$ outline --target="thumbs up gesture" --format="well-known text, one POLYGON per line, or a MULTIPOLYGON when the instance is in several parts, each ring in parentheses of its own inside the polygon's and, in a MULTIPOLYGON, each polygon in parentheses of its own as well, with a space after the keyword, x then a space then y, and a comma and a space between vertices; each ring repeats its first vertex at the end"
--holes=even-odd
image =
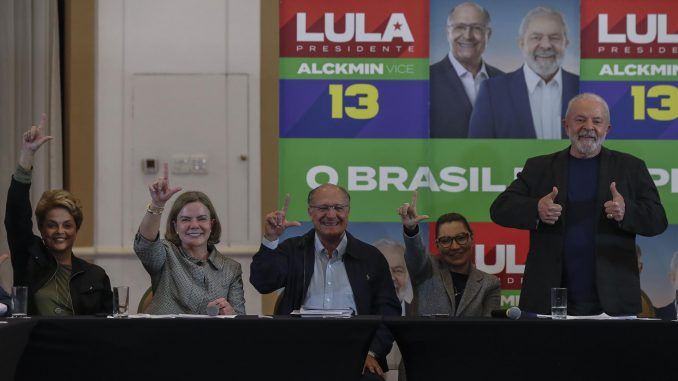
POLYGON ((551 192, 540 199, 538 203, 538 212, 540 220, 545 223, 551 225, 555 224, 558 220, 561 214, 562 210, 562 206, 554 202, 559 190, 554 186, 551 192))
POLYGON ((612 199, 604 203, 605 212, 608 219, 613 219, 618 222, 620 222, 623 220, 625 211, 625 204, 623 196, 617 191, 616 186, 616 182, 612 182, 610 185, 610 189, 612 197, 612 199))

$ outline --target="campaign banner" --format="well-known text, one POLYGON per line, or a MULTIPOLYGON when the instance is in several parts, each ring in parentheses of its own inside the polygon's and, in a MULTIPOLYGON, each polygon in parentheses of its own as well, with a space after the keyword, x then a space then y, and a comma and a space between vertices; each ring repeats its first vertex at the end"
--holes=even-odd
POLYGON ((287 138, 428 138, 427 110, 428 106, 428 81, 406 81, 384 80, 380 81, 316 80, 280 80, 280 106, 279 137, 287 138))
MULTIPOLYGON (((566 149, 570 143, 562 140, 545 140, 535 144, 534 140, 449 139, 280 139, 280 155, 286 158, 280 165, 280 193, 304 200, 309 190, 325 182, 338 183, 351 193, 351 220, 356 222, 383 221, 397 221, 396 208, 411 199, 412 192, 418 191, 418 208, 420 213, 435 216, 455 210, 474 222, 490 222, 489 209, 491 204, 522 168, 527 158, 566 149)), ((670 223, 678 223, 678 165, 673 158, 675 146, 671 141, 646 141, 608 140, 605 146, 637 156, 645 161, 658 189, 670 223)), ((304 202, 291 204, 288 214, 292 219, 308 219, 304 202)))
POLYGON ((610 105, 612 129, 608 135, 609 139, 678 139, 678 88, 676 79, 678 75, 678 5, 675 1, 659 0, 640 1, 634 0, 581 0, 581 22, 582 50, 580 91, 600 94, 610 105))
POLYGON ((429 49, 428 42, 428 0, 413 1, 403 0, 387 1, 337 0, 281 0, 279 9, 280 31, 280 57, 378 57, 427 58, 429 49))

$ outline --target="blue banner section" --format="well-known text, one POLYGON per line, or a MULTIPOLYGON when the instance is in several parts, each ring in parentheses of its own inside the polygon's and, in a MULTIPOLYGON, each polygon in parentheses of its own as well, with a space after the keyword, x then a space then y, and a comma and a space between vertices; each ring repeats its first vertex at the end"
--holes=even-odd
POLYGON ((428 81, 398 81, 394 80, 377 81, 280 80, 280 138, 428 138, 428 110, 429 90, 428 81))
POLYGON ((580 92, 592 92, 600 95, 607 101, 610 108, 612 128, 606 137, 609 139, 664 139, 669 140, 678 139, 678 88, 675 82, 619 82, 581 81, 580 86, 580 92))

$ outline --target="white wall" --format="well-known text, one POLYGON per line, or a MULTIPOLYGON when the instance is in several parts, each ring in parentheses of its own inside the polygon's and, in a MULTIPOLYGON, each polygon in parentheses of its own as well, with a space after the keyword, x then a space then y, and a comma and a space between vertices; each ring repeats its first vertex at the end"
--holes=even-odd
POLYGON ((259 84, 260 80, 260 2, 250 0, 106 0, 97 2, 97 27, 95 187, 95 248, 78 251, 106 269, 114 285, 130 285, 132 309, 150 283, 150 279, 131 250, 134 235, 149 200, 147 186, 157 175, 142 174, 141 159, 153 158, 170 163, 170 169, 177 155, 203 155, 207 157, 207 174, 170 174, 171 185, 204 192, 213 200, 223 226, 222 241, 218 248, 243 264, 247 313, 261 313, 261 298, 248 282, 251 256, 258 247, 260 236, 259 84))

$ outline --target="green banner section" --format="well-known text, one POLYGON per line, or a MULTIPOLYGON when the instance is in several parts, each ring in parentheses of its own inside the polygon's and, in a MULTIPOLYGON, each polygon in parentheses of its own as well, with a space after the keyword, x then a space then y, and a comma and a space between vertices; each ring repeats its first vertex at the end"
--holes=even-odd
MULTIPOLYGON (((291 194, 288 219, 307 221, 306 198, 309 190, 322 183, 335 182, 347 189, 351 195, 351 221, 362 222, 378 221, 399 222, 396 208, 405 202, 410 202, 414 190, 418 190, 418 211, 434 219, 441 214, 454 211, 464 214, 471 222, 489 222, 489 207, 498 194, 511 182, 527 158, 562 150, 569 146, 569 142, 564 140, 437 139, 280 139, 280 172, 279 189, 281 195, 291 194)), ((640 141, 617 140, 605 142, 607 147, 632 154, 644 159, 658 187, 670 223, 678 223, 678 163, 672 158, 675 145, 672 141, 640 141)))
POLYGON ((427 80, 429 76, 429 70, 428 59, 368 58, 281 58, 279 67, 281 79, 327 79, 356 80, 360 79, 381 80, 427 80))
POLYGON ((580 64, 581 75, 580 80, 587 81, 675 81, 678 76, 678 61, 675 59, 581 59, 580 64))

